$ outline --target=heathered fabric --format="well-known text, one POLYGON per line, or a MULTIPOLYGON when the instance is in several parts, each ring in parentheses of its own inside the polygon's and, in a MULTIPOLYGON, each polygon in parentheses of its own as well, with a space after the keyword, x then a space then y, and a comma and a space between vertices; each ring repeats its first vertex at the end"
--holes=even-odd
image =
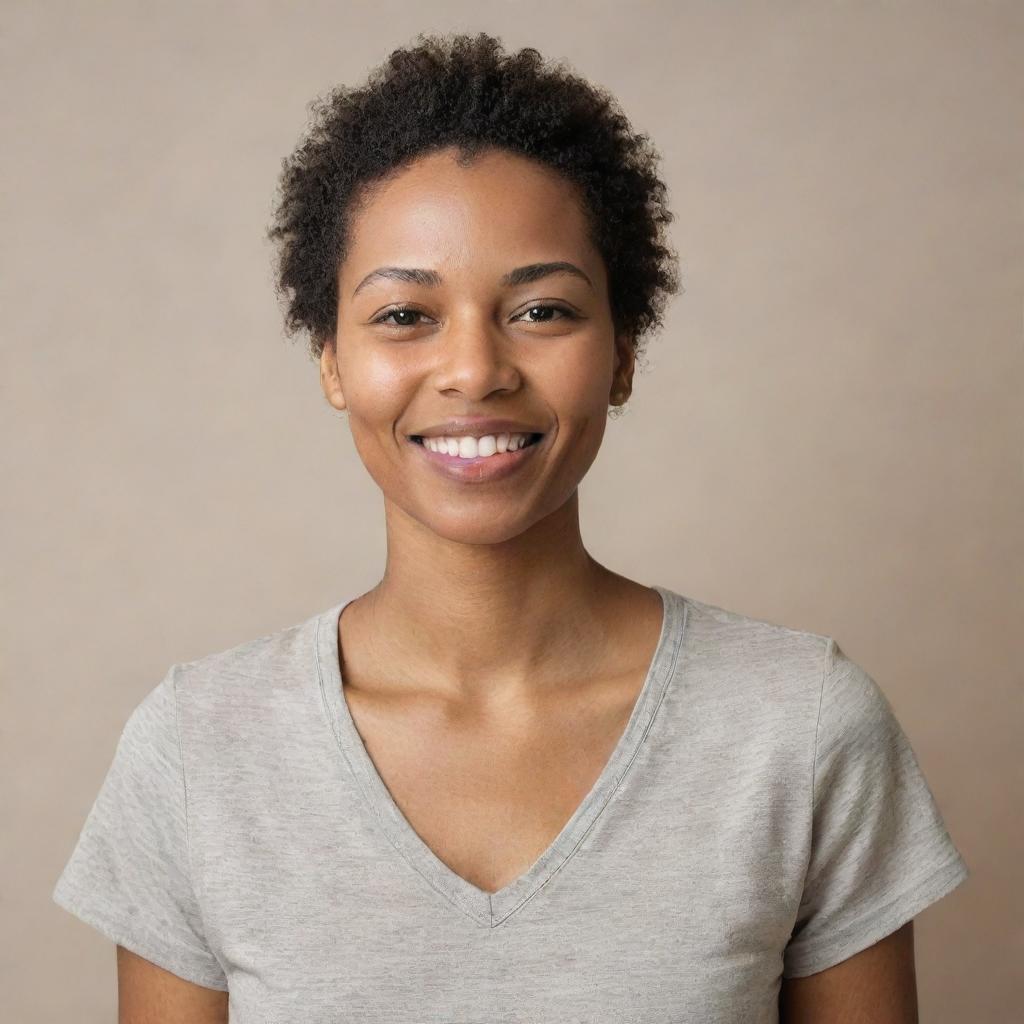
POLYGON ((396 806, 360 739, 341 688, 337 625, 345 601, 276 633, 171 668, 128 718, 106 777, 53 894, 54 901, 114 941, 187 980, 228 992, 232 1024, 339 1024, 343 1022, 613 1022, 776 1023, 780 977, 818 973, 879 941, 969 877, 892 707, 872 678, 828 637, 751 618, 657 587, 665 611, 659 643, 627 727, 598 780, 551 846, 522 877, 491 895, 457 876, 422 842, 396 806))

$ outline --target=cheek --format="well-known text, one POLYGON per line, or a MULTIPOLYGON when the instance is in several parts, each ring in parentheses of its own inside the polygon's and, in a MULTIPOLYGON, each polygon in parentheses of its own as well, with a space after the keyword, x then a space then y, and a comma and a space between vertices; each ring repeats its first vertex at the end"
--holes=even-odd
POLYGON ((386 486, 395 457, 395 444, 400 442, 399 427, 410 404, 411 394, 414 389, 409 373, 396 360, 383 358, 377 355, 367 359, 354 354, 341 368, 351 436, 361 460, 380 486, 386 486))
POLYGON ((397 359, 377 355, 370 357, 354 357, 341 368, 345 389, 346 400, 352 418, 374 425, 394 421, 408 404, 408 397, 414 388, 414 376, 407 365, 397 359))
POLYGON ((607 407, 613 372, 612 341, 601 333, 586 339, 586 343, 565 347, 546 369, 546 387, 552 406, 566 419, 584 419, 604 411, 607 407))

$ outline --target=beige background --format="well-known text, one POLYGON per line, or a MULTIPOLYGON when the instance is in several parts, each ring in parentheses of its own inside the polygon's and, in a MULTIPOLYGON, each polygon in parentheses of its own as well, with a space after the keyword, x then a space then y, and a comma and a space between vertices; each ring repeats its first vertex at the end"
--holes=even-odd
POLYGON ((631 577, 782 624, 832 634, 882 685, 910 739, 973 878, 917 919, 921 1020, 1005 1024, 1021 1010, 1018 968, 1024 954, 1020 876, 1024 525, 1022 285, 1024 278, 1024 4, 1008 2, 790 3, 240 3, 8 3, 3 4, 3 578, 3 1005, 12 1022, 112 1021, 116 997, 114 946, 48 900, 99 787, 127 715, 170 665, 282 628, 377 580, 385 557, 381 501, 301 344, 284 341, 264 236, 279 165, 305 124, 307 101, 339 82, 354 82, 419 30, 492 30, 511 48, 533 44, 611 89, 664 156, 684 285, 638 376, 628 413, 610 423, 603 451, 581 488, 584 537, 596 558, 631 577))

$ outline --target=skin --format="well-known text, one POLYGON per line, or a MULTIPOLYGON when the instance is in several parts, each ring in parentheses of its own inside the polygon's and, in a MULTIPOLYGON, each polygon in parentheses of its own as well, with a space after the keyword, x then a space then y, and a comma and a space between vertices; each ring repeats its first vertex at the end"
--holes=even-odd
MULTIPOLYGON (((517 877, 552 839, 588 790, 621 733, 657 641, 662 605, 657 593, 600 565, 583 547, 577 490, 604 440, 608 408, 629 398, 634 368, 631 340, 613 329, 603 260, 591 244, 577 193, 561 176, 520 156, 492 151, 465 167, 446 150, 421 158, 367 193, 353 218, 348 253, 339 270, 338 327, 324 345, 320 368, 323 393, 334 409, 345 411, 359 456, 383 494, 388 560, 381 583, 348 605, 339 626, 348 700, 368 748, 398 803, 427 844, 462 876, 491 892, 517 877), (432 472, 406 438, 455 414, 505 416, 538 426, 549 436, 521 471, 502 481, 478 484, 450 481, 432 472), (424 774, 429 762, 449 777, 473 780, 479 791, 459 804, 483 809, 476 818, 424 796, 449 790, 424 774), (480 837, 495 834, 486 814, 522 822, 520 847, 497 852, 480 847, 480 837), (519 266, 567 260, 586 276, 558 273, 512 287, 501 277, 519 266), (429 269, 441 277, 435 284, 366 277, 378 267, 429 269), (581 750, 565 752, 567 733, 577 735, 581 750), (416 312, 387 318, 399 306, 416 312)), ((911 923, 871 948, 817 975, 782 982, 779 1019, 790 1024, 909 1024, 917 1020, 911 923)), ((118 947, 120 1024, 219 1024, 227 1020, 227 994, 195 986, 118 947)), ((339 516, 325 515, 324 547, 331 547, 339 516)))
POLYGON ((175 975, 119 945, 115 948, 118 980, 118 1024, 228 1024, 229 994, 197 985, 175 975))
POLYGON ((601 448, 612 390, 628 396, 634 367, 630 340, 613 332, 603 260, 590 243, 574 189, 557 175, 521 157, 490 152, 466 169, 447 151, 422 158, 374 193, 353 222, 351 247, 339 273, 338 329, 322 350, 320 382, 331 406, 346 413, 359 456, 384 495, 388 563, 381 583, 345 613, 378 637, 394 638, 378 653, 396 684, 413 677, 426 689, 480 705, 531 700, 570 677, 599 672, 615 645, 616 626, 650 596, 648 588, 610 572, 587 553, 580 534, 577 488, 601 448), (540 426, 550 435, 526 469, 503 481, 473 486, 446 480, 431 471, 405 437, 455 415, 500 415, 540 426), (560 260, 577 265, 593 284, 565 272, 517 287, 501 286, 500 277, 518 266, 560 260), (437 287, 379 279, 352 294, 366 275, 380 266, 427 268, 442 275, 437 287), (403 304, 418 310, 411 327, 373 322, 403 304), (542 302, 567 306, 580 317, 572 321, 559 312, 527 313, 542 302), (516 623, 514 645, 504 630, 481 630, 481 622, 516 623))

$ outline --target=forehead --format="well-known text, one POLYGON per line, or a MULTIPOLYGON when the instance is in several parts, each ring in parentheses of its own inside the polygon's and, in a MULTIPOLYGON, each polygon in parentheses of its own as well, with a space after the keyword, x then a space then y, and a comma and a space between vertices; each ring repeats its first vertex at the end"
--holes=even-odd
POLYGON ((372 186, 356 209, 349 226, 349 247, 341 278, 382 263, 408 263, 415 266, 495 266, 558 258, 591 263, 600 262, 590 240, 581 195, 572 183, 552 169, 527 158, 503 151, 486 150, 465 166, 458 163, 454 149, 425 155, 383 182, 372 186))

